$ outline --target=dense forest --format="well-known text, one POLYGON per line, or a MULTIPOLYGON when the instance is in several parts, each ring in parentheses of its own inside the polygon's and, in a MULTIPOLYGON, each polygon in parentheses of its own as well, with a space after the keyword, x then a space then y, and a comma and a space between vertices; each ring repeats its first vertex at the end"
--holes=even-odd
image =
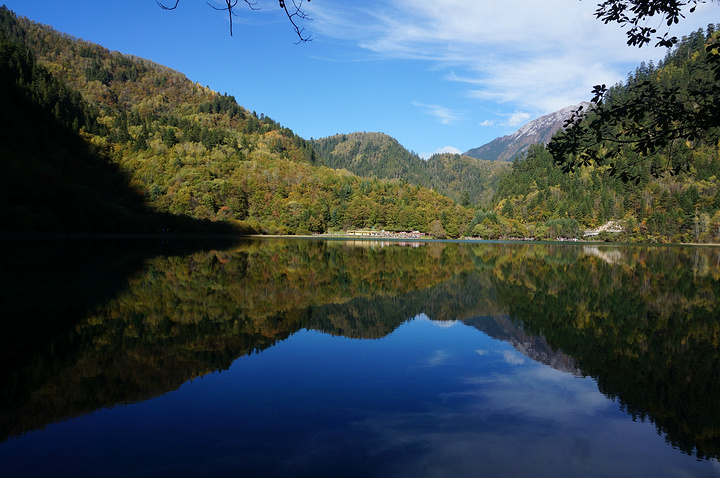
MULTIPOLYGON (((650 149, 626 138, 630 122, 643 121, 648 131, 663 126, 653 123, 658 118, 642 116, 628 108, 617 121, 603 126, 600 132, 586 129, 594 139, 597 133, 617 140, 612 144, 592 143, 606 155, 612 147, 614 153, 604 162, 585 161, 586 150, 581 150, 572 159, 578 166, 569 168, 542 146, 533 147, 523 159, 515 158, 511 173, 502 178, 495 197, 493 210, 479 215, 480 224, 473 227, 472 234, 487 237, 510 235, 545 237, 577 237, 587 228, 594 228, 611 221, 619 222, 625 232, 608 239, 649 242, 720 242, 720 128, 716 125, 702 128, 692 141, 671 141, 666 148, 650 149)), ((706 45, 718 39, 717 28, 711 25, 706 31, 700 30, 685 38, 657 64, 641 64, 624 83, 610 88, 610 98, 617 103, 627 102, 627 98, 642 98, 651 85, 657 95, 679 98, 693 93, 691 100, 698 104, 713 100, 718 93, 720 83, 714 79, 713 70, 715 66, 709 57, 706 45)), ((678 131, 696 128, 691 115, 680 115, 669 128, 678 131)), ((583 121, 594 121, 599 113, 591 113, 583 121)), ((562 139, 566 133, 560 132, 557 137, 562 139)))
POLYGON ((107 133, 107 129, 97 122, 99 111, 79 93, 38 63, 35 56, 27 48, 22 33, 5 10, 0 10, 4 28, 0 30, 0 172, 0 197, 4 206, 0 210, 0 231, 15 230, 45 232, 150 232, 163 225, 192 230, 211 230, 217 232, 227 229, 218 224, 204 223, 148 210, 140 196, 129 186, 127 177, 108 155, 98 150, 80 136, 81 129, 86 135, 107 133))
POLYGON ((496 190, 500 177, 508 171, 508 164, 502 162, 488 161, 455 154, 436 154, 425 160, 401 146, 394 138, 381 133, 354 133, 333 136, 312 141, 314 149, 319 159, 327 166, 338 169, 346 169, 359 176, 395 179, 400 179, 410 183, 430 188, 450 197, 464 206, 470 205, 488 207, 496 190))
MULTIPOLYGON (((569 167, 539 144, 508 165, 448 153, 424 160, 381 133, 355 133, 307 141, 267 116, 246 110, 231 96, 215 92, 153 62, 115 52, 18 17, 4 7, 0 9, 0 105, 3 109, 0 166, 0 194, 5 206, 0 214, 2 232, 145 232, 196 230, 239 233, 304 234, 362 228, 423 231, 436 237, 523 238, 581 238, 586 230, 614 223, 613 232, 600 232, 599 240, 666 242, 716 242, 720 240, 720 169, 719 128, 711 124, 682 124, 694 121, 694 115, 681 115, 670 128, 695 130, 693 141, 671 143, 669 147, 650 149, 620 142, 615 148, 599 147, 613 161, 587 162, 581 151, 568 160, 585 166, 569 167)), ((662 97, 680 97, 699 105, 715 103, 718 87, 708 44, 719 39, 715 26, 683 38, 661 63, 640 65, 624 83, 610 87, 607 102, 643 97, 651 86, 662 97)), ((601 131, 622 140, 627 122, 616 119, 601 131)), ((650 116, 641 118, 649 131, 659 119, 650 116)), ((598 122, 599 108, 582 120, 598 122)), ((560 144, 568 135, 560 131, 552 141, 560 144)))
MULTIPOLYGON (((5 230, 58 230, 58 226, 37 211, 44 211, 44 205, 67 197, 37 182, 34 176, 49 168, 56 172, 52 181, 66 183, 70 189, 87 190, 83 176, 93 177, 91 170, 76 174, 62 167, 55 155, 43 155, 43 167, 24 166, 28 145, 39 131, 29 123, 35 114, 53 115, 63 128, 62 141, 72 141, 91 151, 93 167, 100 163, 115 171, 129 198, 102 198, 110 210, 131 203, 165 215, 232 225, 235 231, 251 233, 313 233, 346 228, 378 228, 428 231, 431 223, 439 223, 453 236, 461 234, 474 213, 433 190, 403 181, 360 177, 319 165, 311 144, 267 116, 243 109, 232 96, 218 94, 165 67, 82 41, 22 18, 3 8, 0 12, 0 33, 3 39, 0 64, 12 66, 3 71, 5 83, 20 89, 26 99, 23 104, 9 100, 4 118, 28 117, 28 123, 17 126, 29 141, 4 144, 3 176, 15 188, 3 190, 3 198, 14 214, 3 217, 5 230)), ((93 226, 82 227, 68 218, 62 229, 112 231, 116 229, 93 221, 93 226)), ((69 202, 64 215, 82 215, 89 205, 69 202)), ((176 224, 158 222, 158 228, 182 227, 176 224)), ((119 229, 138 228, 132 224, 119 229)))

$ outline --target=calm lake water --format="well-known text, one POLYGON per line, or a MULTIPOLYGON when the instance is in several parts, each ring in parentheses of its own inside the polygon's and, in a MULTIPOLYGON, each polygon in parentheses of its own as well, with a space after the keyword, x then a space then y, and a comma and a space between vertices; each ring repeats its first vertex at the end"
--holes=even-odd
POLYGON ((431 477, 488 476, 635 476, 720 477, 720 248, 638 247, 560 244, 444 243, 251 239, 228 243, 120 241, 5 242, 0 264, 1 339, 0 476, 133 476, 431 477))

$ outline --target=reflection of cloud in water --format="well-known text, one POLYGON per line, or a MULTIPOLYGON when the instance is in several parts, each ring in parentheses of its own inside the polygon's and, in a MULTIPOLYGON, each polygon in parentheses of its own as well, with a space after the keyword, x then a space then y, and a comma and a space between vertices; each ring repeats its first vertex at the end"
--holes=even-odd
POLYGON ((513 350, 497 350, 478 349, 474 351, 478 356, 487 357, 490 362, 496 361, 497 362, 502 362, 512 366, 521 365, 526 363, 526 357, 523 355, 513 350), (495 359, 491 358, 495 356, 495 359))
POLYGON ((522 365, 525 361, 524 357, 515 352, 509 351, 503 351, 503 357, 506 363, 513 365, 522 365))
MULTIPOLYGON (((309 403, 301 411, 331 426, 303 427, 303 434, 282 433, 283 439, 268 445, 274 453, 267 463, 279 469, 265 476, 369 476, 421 478, 452 476, 521 476, 544 477, 569 476, 668 476, 672 477, 717 476, 711 466, 672 449, 649 422, 634 422, 613 402, 600 393, 594 380, 574 376, 524 358, 523 363, 511 364, 520 355, 506 344, 484 343, 460 348, 455 339, 440 348, 428 348, 412 362, 433 385, 411 391, 419 398, 409 407, 402 406, 402 393, 386 407, 373 399, 366 408, 356 401, 347 420, 343 397, 328 404, 309 403), (447 369, 430 369, 430 365, 447 365, 451 359, 454 368, 462 370, 447 384, 447 369)), ((228 459, 238 459, 237 466, 254 458, 243 454, 242 441, 228 451, 228 459)), ((212 466, 220 467, 220 460, 214 460, 212 466)), ((285 427, 287 423, 280 421, 275 426, 285 427)))
POLYGON ((443 399, 425 411, 414 413, 382 413, 369 416, 354 425, 358 432, 372 437, 370 456, 394 457, 383 465, 382 475, 403 477, 466 476, 556 476, 687 476, 687 462, 682 462, 682 474, 679 460, 692 459, 679 453, 671 452, 650 423, 632 422, 599 392, 593 380, 576 378, 545 366, 531 365, 513 369, 508 375, 497 375, 467 380, 468 390, 451 396, 443 395, 443 399), (456 406, 458 401, 468 403, 461 407, 456 406))
POLYGON ((580 379, 548 367, 533 364, 529 367, 518 368, 516 373, 495 376, 481 388, 468 392, 476 394, 484 399, 483 406, 499 411, 511 409, 518 412, 562 421, 566 418, 573 421, 581 415, 588 416, 598 414, 606 410, 614 410, 618 407, 597 390, 597 384, 590 378, 580 379))
POLYGON ((432 320, 431 322, 433 326, 444 328, 449 328, 453 327, 459 323, 457 320, 445 321, 432 320))
POLYGON ((437 350, 427 361, 427 365, 432 367, 437 366, 443 365, 448 359, 449 355, 446 351, 442 350, 437 350))
POLYGON ((536 364, 531 364, 523 367, 512 369, 508 374, 495 374, 488 376, 467 377, 464 382, 470 387, 464 391, 447 394, 444 398, 461 397, 474 397, 481 408, 498 413, 517 413, 561 421, 566 417, 574 421, 579 415, 589 416, 618 408, 613 403, 597 390, 596 382, 589 378, 580 379, 566 373, 555 370, 550 367, 536 364))

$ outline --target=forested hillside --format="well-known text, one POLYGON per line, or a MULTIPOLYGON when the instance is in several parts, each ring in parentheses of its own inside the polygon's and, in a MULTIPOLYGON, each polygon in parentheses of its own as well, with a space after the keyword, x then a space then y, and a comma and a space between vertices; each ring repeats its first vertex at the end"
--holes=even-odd
POLYGON ((393 137, 380 133, 350 133, 314 140, 312 144, 320 161, 327 166, 338 169, 345 169, 360 176, 405 180, 409 183, 431 188, 465 205, 474 205, 489 206, 500 177, 510 169, 507 165, 454 154, 437 154, 426 160, 404 148, 393 137))
MULTIPOLYGON (((544 147, 538 146, 531 149, 525 159, 513 162, 512 172, 501 180, 491 218, 475 230, 476 235, 530 234, 541 237, 576 237, 583 229, 596 227, 610 220, 620 221, 626 232, 615 239, 660 242, 720 242, 720 129, 717 124, 701 129, 692 142, 671 141, 668 147, 652 150, 635 147, 639 143, 628 140, 628 123, 639 120, 628 113, 624 120, 604 126, 603 137, 617 139, 614 146, 602 146, 607 162, 585 162, 584 166, 562 169, 544 147), (613 174, 614 170, 627 174, 613 174)), ((698 91, 697 85, 709 82, 705 96, 696 95, 690 98, 696 105, 712 101, 720 88, 717 82, 712 87, 714 65, 709 62, 706 44, 719 38, 714 26, 710 26, 707 31, 699 31, 683 39, 658 65, 643 64, 630 74, 626 83, 612 87, 611 96, 617 103, 641 93, 650 85, 661 95, 671 91, 678 99, 698 91)), ((691 115, 681 115, 672 126, 676 130, 696 128, 691 115)), ((645 122, 645 132, 639 138, 652 137, 654 129, 661 128, 648 117, 640 119, 645 122)), ((594 120, 591 114, 586 121, 594 120)))
MULTIPOLYGON (((3 64, 16 64, 15 58, 32 58, 43 74, 28 73, 21 67, 5 71, 8 83, 27 90, 35 103, 44 105, 69 131, 61 135, 81 136, 79 143, 126 177, 119 180, 138 206, 175 216, 231 224, 239 231, 258 233, 320 232, 347 227, 379 227, 428 231, 433 221, 443 221, 442 226, 456 235, 463 231, 473 212, 457 205, 450 199, 428 189, 397 180, 362 179, 354 175, 317 165, 311 144, 268 117, 244 109, 230 96, 218 94, 187 79, 184 75, 157 64, 105 49, 19 17, 3 7, 0 11, 0 31, 5 36, 3 64), (39 77, 43 75, 62 85, 60 101, 47 96, 39 77), (67 100, 78 106, 65 107, 67 100)), ((44 170, 22 164, 24 145, 17 144, 3 158, 3 180, 24 190, 9 198, 15 211, 5 224, 6 230, 74 230, 74 215, 95 207, 93 198, 85 198, 87 204, 67 203, 64 194, 51 194, 52 186, 37 183, 44 170), (52 225, 35 212, 52 202, 67 215, 52 225)), ((87 189, 57 164, 57 158, 44 156, 55 173, 50 182, 69 182, 71 189, 87 189)), ((26 107, 3 99, 13 110, 6 117, 23 116, 32 124, 35 113, 26 107)), ((109 209, 132 200, 112 198, 105 199, 109 209)), ((94 231, 114 230, 90 218, 94 231)), ((34 130, 30 124, 16 126, 30 136, 34 130)), ((90 184, 93 180, 92 171, 86 171, 90 184)), ((70 152, 73 159, 80 153, 70 152)))
POLYGON ((594 138, 558 133, 549 146, 588 143, 581 152, 555 159, 543 145, 531 147, 525 157, 509 165, 456 155, 436 155, 426 161, 405 149, 394 139, 380 133, 357 133, 307 141, 263 114, 247 111, 231 96, 219 94, 153 62, 111 51, 16 16, 4 7, 0 8, 0 106, 3 111, 0 133, 0 193, 4 206, 0 214, 1 232, 144 232, 198 230, 295 234, 354 228, 430 231, 435 237, 580 237, 584 231, 612 221, 625 232, 617 235, 600 234, 600 239, 664 242, 720 242, 720 132, 717 121, 719 55, 707 44, 719 41, 715 26, 683 38, 659 65, 642 65, 622 84, 613 86, 605 97, 606 105, 616 105, 611 121, 603 122, 604 110, 597 108, 579 123, 579 132, 599 132, 594 138), (642 103, 651 95, 677 100, 677 112, 616 107, 642 103), (657 141, 658 131, 685 134, 688 140, 657 141), (588 161, 588 150, 602 160, 588 161))
POLYGON ((29 52, 24 41, 25 35, 6 10, 0 9, 3 27, 0 31, 0 188, 0 232, 28 232, 59 233, 84 232, 155 232, 163 228, 197 231, 229 232, 227 225, 209 223, 152 211, 145 207, 141 196, 128 185, 128 178, 103 150, 92 145, 82 137, 107 134, 108 129, 98 121, 99 109, 84 99, 81 94, 36 61, 35 55, 29 52))

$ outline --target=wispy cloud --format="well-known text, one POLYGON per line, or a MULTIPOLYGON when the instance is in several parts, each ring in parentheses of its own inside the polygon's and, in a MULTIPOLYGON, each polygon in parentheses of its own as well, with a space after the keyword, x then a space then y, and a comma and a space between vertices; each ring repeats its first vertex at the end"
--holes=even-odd
POLYGON ((529 113, 520 111, 516 111, 509 114, 496 113, 495 115, 499 117, 498 119, 487 119, 480 123, 479 126, 486 127, 518 127, 524 125, 532 119, 532 115, 529 113))
POLYGON ((432 356, 427 359, 427 366, 433 367, 437 366, 442 365, 450 358, 447 352, 443 350, 437 350, 432 356))
POLYGON ((439 105, 431 104, 426 104, 418 102, 412 102, 413 105, 422 109, 423 113, 434 117, 442 124, 449 125, 457 122, 463 118, 464 116, 463 112, 447 108, 439 105))
POLYGON ((510 365, 522 365, 525 361, 524 357, 518 353, 513 351, 503 351, 503 357, 506 363, 510 365))
MULTIPOLYGON (((639 49, 626 46, 625 32, 615 25, 604 25, 594 17, 595 3, 576 0, 507 0, 503 2, 478 2, 474 0, 435 0, 431 2, 418 2, 411 0, 380 1, 362 2, 361 8, 336 0, 324 5, 317 22, 324 34, 349 40, 380 58, 393 58, 431 61, 438 67, 463 73, 450 73, 447 79, 467 83, 467 98, 506 104, 538 114, 555 110, 587 98, 593 85, 600 83, 612 84, 624 79, 629 69, 641 61, 664 56, 664 51, 650 48, 639 49)), ((718 15, 718 5, 703 5, 681 25, 676 26, 677 34, 685 33, 692 23, 703 25, 718 15)), ((445 111, 440 107, 423 105, 445 123, 458 119, 457 112, 445 111)))
POLYGON ((524 112, 517 112, 517 111, 509 116, 507 123, 510 126, 520 126, 526 123, 531 119, 531 114, 524 112))

